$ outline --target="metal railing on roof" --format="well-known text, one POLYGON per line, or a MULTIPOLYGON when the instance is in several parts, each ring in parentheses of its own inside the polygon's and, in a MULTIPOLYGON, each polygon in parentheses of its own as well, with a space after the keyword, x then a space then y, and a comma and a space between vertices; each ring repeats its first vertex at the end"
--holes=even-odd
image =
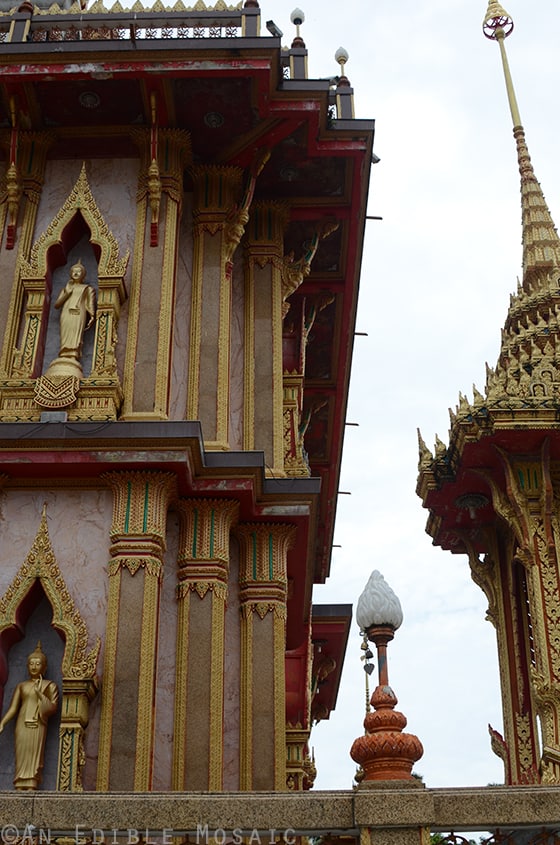
POLYGON ((105 8, 101 2, 97 2, 86 11, 77 2, 69 9, 62 10, 56 5, 43 9, 25 4, 7 14, 0 15, 0 42, 69 42, 111 40, 149 41, 154 40, 185 39, 252 38, 259 36, 259 9, 253 8, 199 11, 188 10, 180 1, 172 8, 158 8, 150 10, 137 3, 132 9, 124 9, 118 3, 110 9, 105 8), (29 25, 19 28, 12 25, 20 20, 29 25))

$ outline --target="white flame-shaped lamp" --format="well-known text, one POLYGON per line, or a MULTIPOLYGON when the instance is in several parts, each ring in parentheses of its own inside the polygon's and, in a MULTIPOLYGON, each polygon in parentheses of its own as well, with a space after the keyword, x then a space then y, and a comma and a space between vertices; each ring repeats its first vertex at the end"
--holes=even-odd
POLYGON ((423 755, 423 748, 417 736, 402 732, 408 721, 405 716, 394 709, 398 701, 388 681, 387 646, 402 623, 403 614, 400 602, 379 571, 375 570, 371 575, 357 605, 356 618, 363 636, 375 644, 377 651, 379 679, 371 698, 371 704, 375 710, 367 713, 364 721, 365 735, 355 740, 350 753, 353 760, 359 763, 364 773, 363 783, 368 781, 391 780, 413 780, 412 766, 423 755))

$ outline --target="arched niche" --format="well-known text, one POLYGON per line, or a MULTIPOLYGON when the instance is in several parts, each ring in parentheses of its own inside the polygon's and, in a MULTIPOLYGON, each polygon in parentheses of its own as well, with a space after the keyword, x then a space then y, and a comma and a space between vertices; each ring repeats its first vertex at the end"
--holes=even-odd
POLYGON ((89 721, 89 705, 99 690, 96 669, 100 646, 99 638, 92 648, 88 648, 88 634, 86 625, 69 592, 55 557, 49 535, 45 505, 36 537, 30 550, 0 602, 0 685, 4 686, 7 675, 9 650, 24 634, 26 621, 44 595, 53 611, 51 625, 60 636, 64 644, 61 663, 62 695, 57 780, 57 789, 61 791, 82 791, 82 771, 84 760, 84 733, 89 721))
POLYGON ((90 189, 84 164, 74 187, 57 214, 32 247, 28 259, 22 258, 19 265, 18 294, 15 299, 15 307, 10 315, 9 349, 7 356, 7 377, 0 385, 0 421, 38 420, 43 410, 65 410, 69 420, 105 420, 116 419, 122 400, 122 391, 118 377, 115 354, 121 305, 126 297, 124 278, 130 253, 120 259, 118 243, 106 224, 90 189), (51 300, 54 274, 64 266, 69 271, 71 251, 85 238, 93 254, 93 272, 88 272, 87 282, 96 288, 97 299, 91 368, 83 378, 76 378, 70 391, 56 379, 49 379, 42 375, 48 362, 44 361, 45 345, 49 324, 53 319, 51 300))

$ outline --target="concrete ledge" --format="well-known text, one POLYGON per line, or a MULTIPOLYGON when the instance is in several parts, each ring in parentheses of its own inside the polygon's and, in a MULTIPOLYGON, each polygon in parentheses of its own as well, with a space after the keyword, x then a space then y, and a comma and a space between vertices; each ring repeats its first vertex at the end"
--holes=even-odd
POLYGON ((85 838, 92 829, 108 831, 148 830, 155 835, 159 831, 194 832, 206 826, 210 835, 216 830, 294 831, 300 833, 345 833, 352 836, 366 826, 372 831, 409 829, 427 827, 436 830, 490 830, 495 828, 534 827, 559 827, 560 786, 494 787, 451 789, 400 788, 392 783, 350 791, 294 793, 83 793, 0 793, 0 829, 10 824, 21 831, 29 824, 46 831, 74 833, 78 826, 85 838))

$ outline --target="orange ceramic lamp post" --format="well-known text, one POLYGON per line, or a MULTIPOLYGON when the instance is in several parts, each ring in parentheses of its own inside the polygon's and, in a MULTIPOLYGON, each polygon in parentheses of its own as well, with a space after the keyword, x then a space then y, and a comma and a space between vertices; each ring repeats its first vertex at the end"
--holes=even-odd
POLYGON ((363 781, 412 780, 412 766, 423 754, 422 744, 416 736, 402 732, 408 721, 403 714, 394 709, 398 701, 388 681, 387 645, 393 638, 395 630, 401 625, 403 617, 401 606, 397 597, 378 571, 374 570, 358 602, 356 617, 363 635, 376 646, 378 661, 378 685, 371 696, 371 704, 375 710, 367 712, 364 722, 365 735, 355 740, 350 753, 353 760, 359 763, 364 773, 363 781))

